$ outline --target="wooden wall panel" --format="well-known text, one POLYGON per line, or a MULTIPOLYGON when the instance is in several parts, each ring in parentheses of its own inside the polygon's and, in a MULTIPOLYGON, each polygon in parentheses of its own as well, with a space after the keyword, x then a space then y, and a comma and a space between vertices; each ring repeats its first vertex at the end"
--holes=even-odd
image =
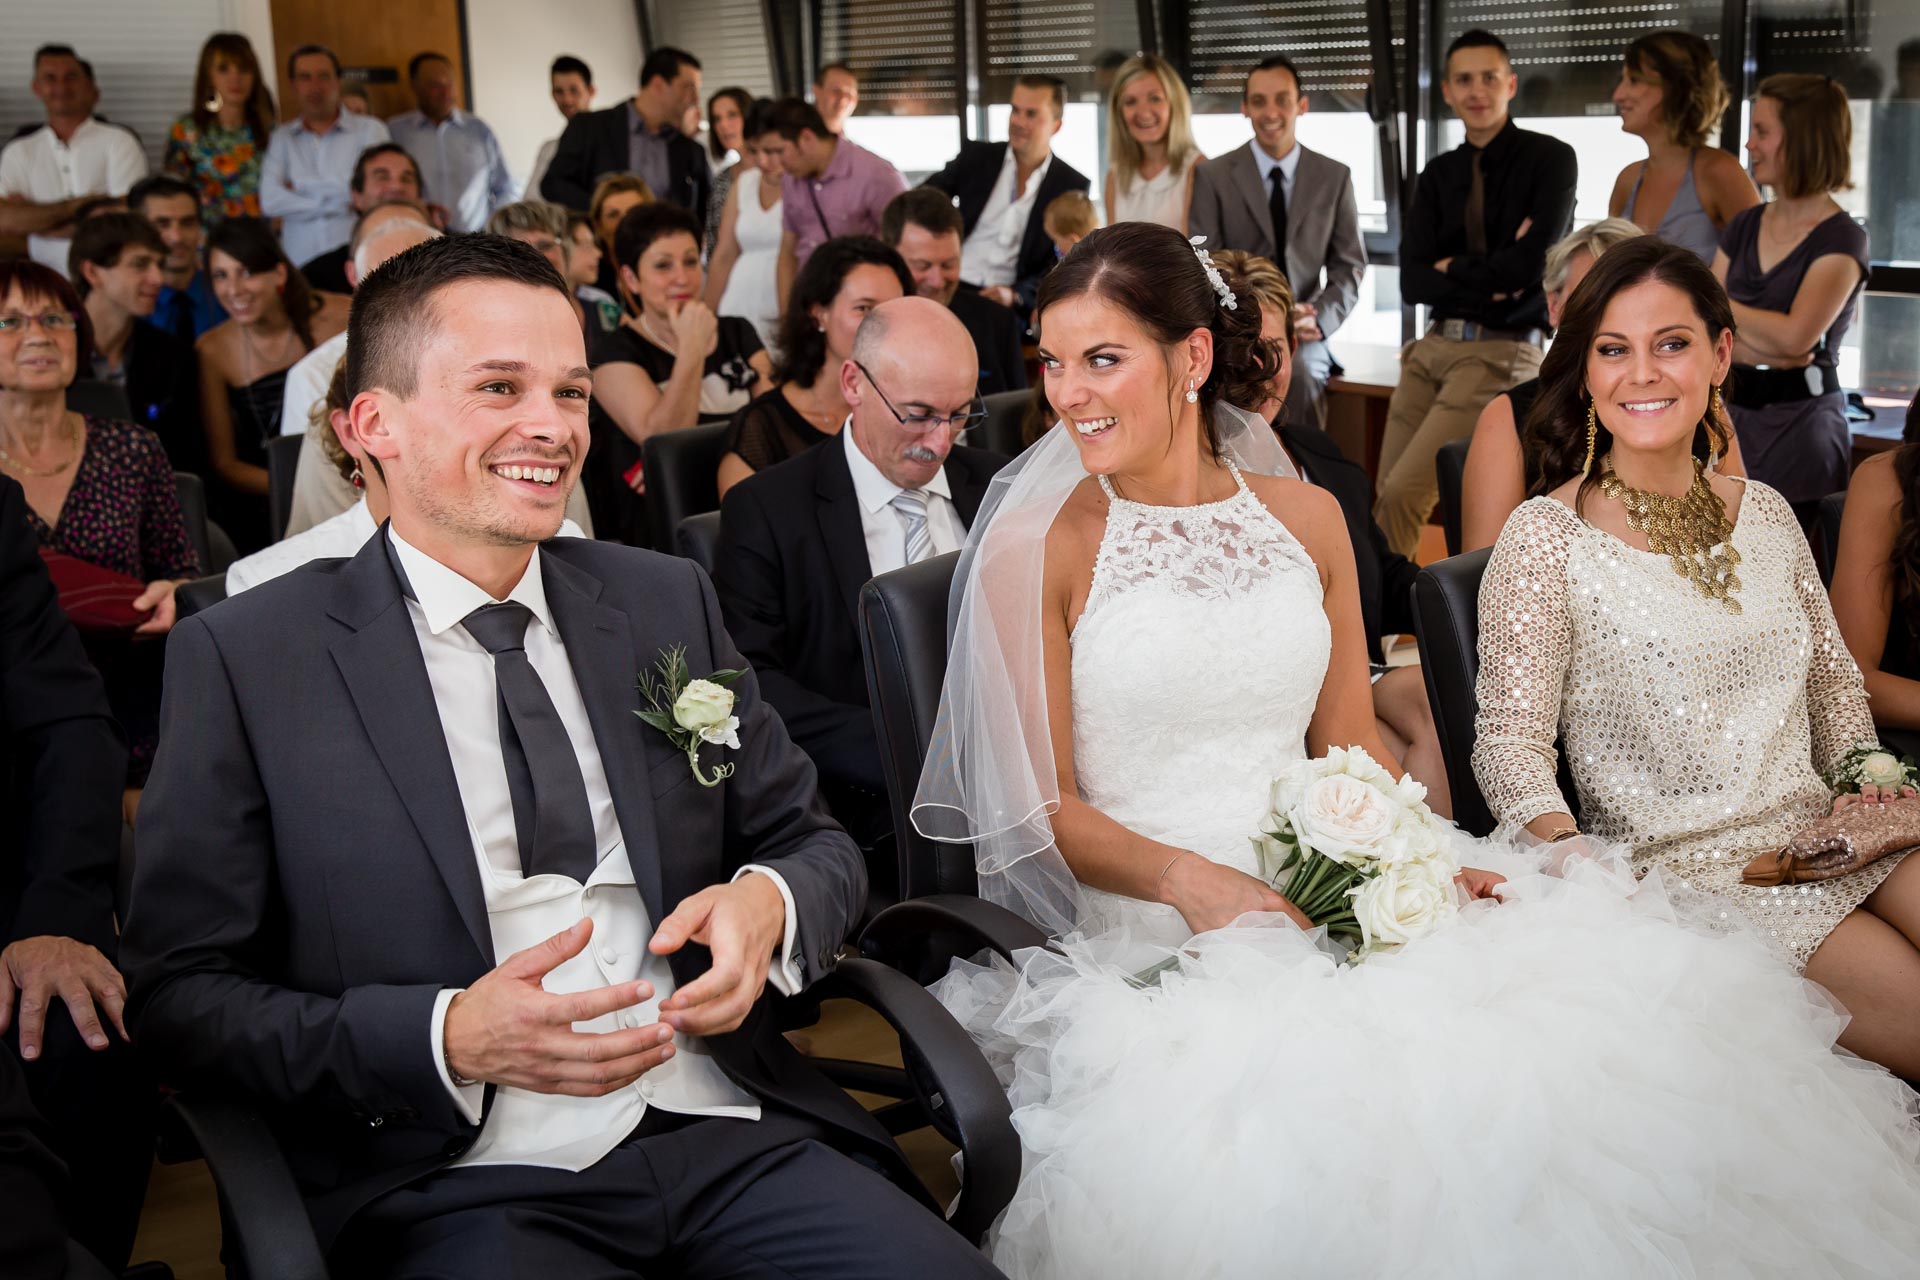
MULTIPOLYGON (((452 60, 458 85, 468 84, 461 38, 461 0, 271 0, 275 60, 281 80, 280 104, 285 118, 296 114, 286 73, 287 59, 292 50, 308 43, 326 44, 337 53, 350 81, 358 68, 369 72, 366 85, 374 115, 385 117, 412 109, 414 105, 406 80, 406 64, 418 52, 433 49, 452 60)), ((469 95, 461 92, 461 106, 469 106, 469 95)))

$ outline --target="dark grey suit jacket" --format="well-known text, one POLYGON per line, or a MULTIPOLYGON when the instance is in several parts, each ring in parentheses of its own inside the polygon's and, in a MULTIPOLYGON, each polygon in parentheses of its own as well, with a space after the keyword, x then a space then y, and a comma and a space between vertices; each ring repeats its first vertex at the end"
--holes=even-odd
MULTIPOLYGON (((260 1104, 279 1135, 325 1242, 368 1200, 454 1159, 477 1139, 441 1081, 430 1048, 430 1015, 439 990, 468 986, 497 964, 474 851, 422 654, 382 536, 351 560, 319 561, 184 621, 170 635, 159 751, 142 807, 133 905, 123 939, 133 1035, 171 1084, 241 1092, 260 1104)), ((539 549, 549 602, 585 701, 641 896, 656 923, 683 899, 753 861, 780 871, 797 903, 797 958, 809 983, 827 971, 862 910, 867 881, 858 849, 818 805, 813 766, 791 742, 750 672, 735 685, 741 750, 706 749, 738 769, 713 789, 695 784, 684 756, 639 719, 635 674, 681 643, 693 674, 747 666, 724 631, 711 585, 691 562, 589 540, 557 539, 539 549)), ((823 1120, 845 1145, 897 1170, 890 1143, 857 1104, 811 1069, 775 1030, 764 996, 740 1030, 706 1042, 719 1066, 751 1093, 823 1120)), ((675 979, 684 985, 707 967, 707 952, 693 947, 671 957, 675 979)))
MULTIPOLYGON (((1330 338, 1356 303, 1366 260, 1349 166, 1302 146, 1289 200, 1286 276, 1298 302, 1315 305, 1322 334, 1330 338)), ((1188 233, 1207 236, 1207 248, 1240 250, 1271 258, 1276 249, 1266 187, 1250 142, 1223 155, 1204 161, 1196 169, 1188 218, 1188 233)))
MULTIPOLYGON (((602 176, 631 171, 631 128, 626 101, 608 109, 579 113, 568 121, 542 182, 541 193, 545 198, 583 212, 589 208, 593 191, 602 176)), ((704 227, 712 189, 712 171, 701 145, 677 133, 668 140, 670 172, 669 190, 654 192, 655 198, 687 208, 704 227)))

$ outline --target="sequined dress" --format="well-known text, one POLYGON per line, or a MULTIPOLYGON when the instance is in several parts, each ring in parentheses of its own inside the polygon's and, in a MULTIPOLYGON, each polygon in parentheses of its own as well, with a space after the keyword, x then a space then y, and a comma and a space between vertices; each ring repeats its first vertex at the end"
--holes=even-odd
POLYGON ((1582 520, 1555 498, 1535 498, 1515 510, 1492 553, 1480 592, 1480 669, 1474 771, 1491 810, 1501 821, 1521 826, 1542 814, 1569 810, 1556 782, 1557 743, 1563 744, 1578 793, 1582 831, 1631 846, 1637 869, 1663 868, 1686 884, 1728 898, 1801 966, 1838 923, 1888 877, 1898 856, 1821 885, 1762 889, 1741 885, 1740 870, 1756 853, 1775 848, 1830 810, 1831 797, 1819 775, 1851 747, 1877 740, 1859 672, 1840 636, 1805 538, 1786 500, 1766 484, 1751 482, 1738 512, 1731 543, 1740 554, 1740 612, 1703 596, 1662 556, 1635 548, 1582 520))

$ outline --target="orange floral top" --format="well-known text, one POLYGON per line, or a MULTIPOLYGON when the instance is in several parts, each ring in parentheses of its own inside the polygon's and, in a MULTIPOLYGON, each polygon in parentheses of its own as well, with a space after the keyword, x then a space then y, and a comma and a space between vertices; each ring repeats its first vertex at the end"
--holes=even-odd
POLYGON ((228 131, 216 119, 203 129, 188 113, 173 123, 163 161, 165 171, 194 185, 200 193, 203 223, 209 228, 227 216, 261 216, 258 191, 264 144, 257 143, 249 125, 228 131))

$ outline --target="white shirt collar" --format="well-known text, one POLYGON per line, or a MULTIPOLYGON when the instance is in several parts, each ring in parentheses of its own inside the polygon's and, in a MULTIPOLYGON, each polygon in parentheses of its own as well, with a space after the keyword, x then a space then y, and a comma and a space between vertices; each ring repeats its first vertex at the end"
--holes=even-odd
MULTIPOLYGON (((875 514, 887 508, 894 497, 905 490, 889 481, 854 441, 850 414, 840 431, 857 499, 868 514, 875 514)), ((937 495, 951 501, 951 488, 943 465, 924 488, 925 492, 937 495)))
POLYGON ((1006 177, 1009 184, 1009 200, 1014 203, 1029 201, 1035 196, 1050 167, 1053 156, 1050 149, 1046 157, 1029 176, 1025 194, 1020 196, 1012 194, 1014 185, 1018 180, 1017 169, 1018 159, 1008 142, 1003 158, 1002 175, 1006 177))
POLYGON ((1301 147, 1297 139, 1286 155, 1277 160, 1272 157, 1255 141, 1248 143, 1258 166, 1262 185, 1270 187, 1272 170, 1277 167, 1282 171, 1286 185, 1290 188, 1293 183, 1301 155, 1301 147))
MULTIPOLYGON (((389 525, 388 532, 431 634, 439 636, 460 623, 472 611, 495 601, 487 592, 457 572, 410 545, 389 525)), ((505 599, 525 605, 548 631, 557 634, 544 590, 540 555, 536 546, 525 573, 505 599)))

